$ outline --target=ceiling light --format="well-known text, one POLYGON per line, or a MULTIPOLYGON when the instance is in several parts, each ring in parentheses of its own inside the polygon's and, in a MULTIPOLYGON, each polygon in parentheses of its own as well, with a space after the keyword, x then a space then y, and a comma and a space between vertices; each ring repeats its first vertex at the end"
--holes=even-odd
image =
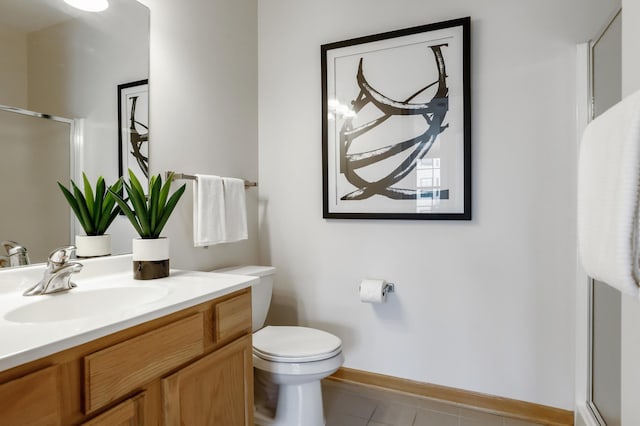
POLYGON ((108 0, 63 0, 68 4, 78 9, 91 12, 100 12, 106 10, 109 6, 108 0))

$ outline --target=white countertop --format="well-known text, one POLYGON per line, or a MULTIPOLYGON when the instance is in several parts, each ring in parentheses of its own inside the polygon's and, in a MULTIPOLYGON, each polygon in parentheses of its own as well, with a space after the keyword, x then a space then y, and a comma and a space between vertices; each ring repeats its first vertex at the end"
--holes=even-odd
MULTIPOLYGON (((169 277, 155 280, 133 280, 131 255, 91 259, 79 259, 84 266, 83 270, 71 277, 78 287, 66 293, 36 296, 22 296, 23 292, 41 279, 45 265, 32 266, 5 270, 0 269, 0 371, 8 369, 96 339, 116 332, 196 305, 250 286, 257 278, 248 276, 203 272, 172 270, 169 277), (108 295, 108 289, 116 289, 125 287, 139 287, 140 292, 146 296, 145 288, 149 288, 150 297, 140 303, 130 300, 124 300, 120 303, 106 299, 95 312, 85 306, 78 306, 84 313, 52 312, 52 321, 18 322, 15 318, 16 310, 30 310, 29 304, 40 303, 49 299, 67 297, 64 304, 71 306, 77 301, 81 305, 84 296, 108 295), (67 316, 79 316, 79 318, 61 319, 67 316)), ((48 314, 32 309, 41 317, 48 314)), ((33 307, 40 309, 41 304, 33 307)))

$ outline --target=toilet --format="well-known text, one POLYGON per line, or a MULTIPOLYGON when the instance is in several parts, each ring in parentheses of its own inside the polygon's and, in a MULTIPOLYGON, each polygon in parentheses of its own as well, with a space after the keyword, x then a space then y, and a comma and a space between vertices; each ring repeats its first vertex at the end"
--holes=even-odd
POLYGON ((269 326, 263 327, 271 300, 275 270, 272 266, 240 266, 220 269, 213 272, 254 276, 260 278, 252 287, 253 358, 256 393, 264 393, 268 395, 270 390, 275 390, 275 413, 268 415, 256 410, 255 425, 272 426, 321 426, 325 424, 323 412, 321 380, 335 372, 344 362, 340 338, 324 331, 312 328, 296 326, 269 326))

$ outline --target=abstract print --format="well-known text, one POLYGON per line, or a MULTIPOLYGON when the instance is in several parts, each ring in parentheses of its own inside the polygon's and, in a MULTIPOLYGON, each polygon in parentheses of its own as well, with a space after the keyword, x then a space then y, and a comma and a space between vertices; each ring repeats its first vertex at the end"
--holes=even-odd
MULTIPOLYGON (((371 86, 365 76, 363 69, 363 59, 360 58, 356 79, 360 91, 356 99, 351 102, 355 115, 367 104, 372 103, 381 113, 381 117, 353 128, 353 117, 346 118, 340 131, 340 172, 357 189, 341 196, 341 200, 361 200, 376 195, 381 195, 396 200, 416 198, 416 189, 393 187, 416 168, 417 160, 425 157, 441 133, 449 127, 444 122, 449 107, 446 66, 442 51, 446 44, 430 46, 437 67, 438 79, 421 88, 402 101, 393 100, 371 86), (354 140, 381 125, 391 117, 398 115, 421 115, 427 125, 426 131, 416 137, 380 148, 364 152, 350 152, 350 148, 354 140), (412 148, 411 154, 389 173, 375 181, 369 181, 361 177, 357 172, 358 168, 366 167, 412 148), (430 101, 425 103, 412 103, 413 99, 437 84, 436 93, 430 101)), ((448 190, 442 190, 438 197, 448 199, 448 190)))

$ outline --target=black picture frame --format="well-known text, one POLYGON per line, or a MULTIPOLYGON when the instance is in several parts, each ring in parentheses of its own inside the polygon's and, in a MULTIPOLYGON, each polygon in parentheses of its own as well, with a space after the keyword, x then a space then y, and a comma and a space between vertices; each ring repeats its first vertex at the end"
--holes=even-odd
POLYGON ((118 136, 119 176, 128 178, 128 169, 131 169, 143 186, 148 183, 149 171, 149 112, 148 79, 136 81, 117 85, 118 97, 118 136))
POLYGON ((471 122, 470 89, 470 17, 457 19, 321 45, 323 217, 332 219, 471 220, 471 122))

